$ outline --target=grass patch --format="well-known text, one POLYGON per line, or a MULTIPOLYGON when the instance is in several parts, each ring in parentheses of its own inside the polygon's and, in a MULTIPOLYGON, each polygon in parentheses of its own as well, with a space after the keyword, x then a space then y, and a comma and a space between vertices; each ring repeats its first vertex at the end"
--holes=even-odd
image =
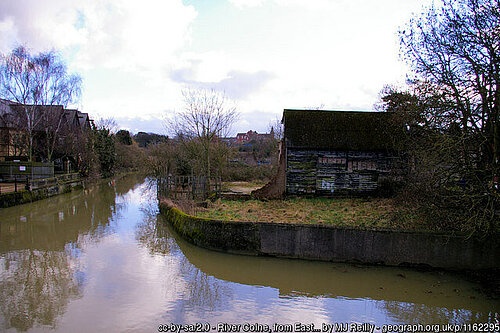
POLYGON ((429 229, 424 226, 417 216, 407 209, 395 206, 392 199, 386 199, 376 198, 372 199, 354 198, 297 198, 288 200, 264 201, 253 200, 245 201, 218 200, 210 204, 208 208, 197 208, 194 214, 200 217, 222 220, 235 221, 267 222, 286 223, 319 224, 345 226, 379 228, 416 229, 429 229))

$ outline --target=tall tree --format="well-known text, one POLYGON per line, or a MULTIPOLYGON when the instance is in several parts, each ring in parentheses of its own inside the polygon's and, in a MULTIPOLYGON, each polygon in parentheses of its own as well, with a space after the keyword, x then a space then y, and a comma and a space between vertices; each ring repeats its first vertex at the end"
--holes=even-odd
POLYGON ((132 139, 129 131, 125 130, 120 130, 115 134, 118 143, 125 145, 132 145, 132 139))
POLYGON ((225 94, 214 90, 200 89, 188 89, 183 91, 184 102, 185 106, 184 110, 178 113, 171 124, 177 136, 187 139, 191 148, 195 145, 199 149, 190 149, 197 152, 197 159, 202 161, 202 169, 209 182, 212 174, 212 164, 215 159, 214 155, 223 150, 215 148, 220 144, 220 139, 226 137, 230 131, 232 126, 238 118, 238 114, 235 107, 225 94))
POLYGON ((412 171, 408 176, 409 193, 415 201, 421 200, 427 216, 433 216, 433 222, 447 228, 488 231, 499 227, 497 208, 500 204, 499 182, 500 90, 500 0, 442 0, 438 7, 432 6, 421 15, 412 19, 404 30, 400 31, 402 55, 410 65, 414 75, 406 92, 387 88, 383 93, 384 109, 392 112, 397 126, 405 131, 402 142, 412 171))
POLYGON ((109 128, 104 127, 100 127, 93 131, 93 149, 96 155, 98 160, 100 173, 103 178, 106 178, 112 176, 116 160, 116 156, 115 143, 114 135, 110 132, 109 128))
POLYGON ((81 77, 75 74, 69 74, 64 63, 54 51, 32 55, 24 46, 14 49, 9 55, 0 55, 0 97, 19 103, 10 120, 17 127, 25 132, 27 136, 27 148, 29 159, 33 160, 33 150, 34 138, 36 131, 43 131, 46 142, 47 158, 51 159, 54 146, 63 124, 64 111, 55 112, 53 108, 46 109, 41 106, 61 105, 64 107, 73 102, 79 97, 81 89, 81 77))
POLYGON ((463 140, 463 159, 471 157, 467 150, 472 140, 480 144, 480 162, 486 172, 485 176, 490 181, 498 181, 499 172, 500 126, 500 0, 443 0, 440 8, 432 7, 420 17, 411 20, 406 29, 400 32, 403 55, 414 70, 417 79, 423 80, 431 84, 441 99, 441 107, 431 109, 428 119, 432 119, 436 128, 453 126, 463 140))

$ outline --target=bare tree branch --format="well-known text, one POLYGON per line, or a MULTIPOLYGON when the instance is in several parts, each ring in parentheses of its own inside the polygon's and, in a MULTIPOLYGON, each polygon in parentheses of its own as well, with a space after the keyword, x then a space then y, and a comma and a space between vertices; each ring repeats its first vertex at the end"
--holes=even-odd
POLYGON ((27 133, 27 148, 29 159, 33 159, 34 136, 36 132, 44 131, 46 155, 47 159, 51 160, 55 145, 60 133, 64 116, 63 108, 80 97, 81 85, 81 78, 77 75, 68 74, 65 65, 54 51, 43 53, 33 56, 24 46, 15 49, 8 55, 0 55, 0 97, 18 103, 10 120, 11 125, 27 133), (62 107, 52 107, 58 105, 62 107))
MULTIPOLYGON (((212 170, 215 150, 221 139, 225 137, 230 133, 232 125, 235 123, 239 116, 233 103, 227 98, 225 94, 211 89, 192 89, 187 89, 182 92, 185 108, 176 114, 170 125, 174 132, 177 138, 182 138, 192 146, 194 144, 199 146, 201 151, 198 155, 198 159, 203 162, 203 170, 208 179, 210 178, 212 170)), ((220 147, 218 151, 224 150, 220 147)))

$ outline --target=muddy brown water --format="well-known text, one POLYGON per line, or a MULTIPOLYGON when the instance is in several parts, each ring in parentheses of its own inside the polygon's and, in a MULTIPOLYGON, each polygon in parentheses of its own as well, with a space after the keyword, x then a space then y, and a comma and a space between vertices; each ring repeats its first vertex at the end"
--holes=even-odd
MULTIPOLYGON (((412 269, 362 266, 325 262, 231 255, 202 249, 185 242, 169 229, 159 215, 154 187, 149 187, 144 178, 132 175, 113 183, 103 183, 87 189, 32 203, 0 210, 0 331, 21 332, 156 332, 160 329, 179 329, 171 324, 200 326, 182 326, 185 333, 192 327, 204 332, 270 332, 320 330, 339 329, 346 323, 348 329, 387 331, 389 325, 419 325, 434 332, 452 327, 461 329, 472 323, 489 323, 494 331, 500 312, 500 302, 485 295, 479 286, 455 274, 439 272, 423 272, 412 269)), ((408 330, 413 328, 397 326, 392 328, 408 330)))

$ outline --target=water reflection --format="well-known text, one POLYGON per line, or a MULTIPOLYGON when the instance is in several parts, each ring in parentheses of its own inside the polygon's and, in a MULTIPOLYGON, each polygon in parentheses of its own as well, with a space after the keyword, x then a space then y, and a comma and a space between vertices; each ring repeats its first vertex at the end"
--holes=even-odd
POLYGON ((439 323, 444 324, 448 322, 443 322, 443 318, 447 319, 449 323, 454 323, 489 322, 494 318, 489 317, 488 313, 475 312, 467 309, 455 309, 435 307, 429 307, 424 304, 417 304, 402 302, 388 301, 384 301, 381 306, 391 318, 398 322, 402 322, 410 324, 429 323, 439 323))
POLYGON ((81 235, 88 235, 90 239, 98 239, 108 232, 113 215, 119 211, 120 207, 115 201, 115 190, 107 184, 102 184, 88 189, 66 194, 24 205, 8 208, 1 211, 0 238, 0 253, 17 249, 31 249, 63 251, 67 243, 76 243, 81 235))
POLYGON ((158 211, 156 203, 151 202, 141 207, 141 210, 145 217, 137 224, 135 235, 137 241, 145 245, 149 250, 151 254, 160 254, 164 255, 173 253, 175 251, 179 251, 174 240, 166 229, 162 224, 157 222, 158 215, 158 211))
POLYGON ((8 253, 0 259, 2 267, 0 286, 0 310, 3 315, 5 328, 13 327, 20 331, 25 331, 36 323, 53 327, 58 316, 64 313, 70 299, 74 299, 81 296, 81 282, 75 279, 75 270, 73 259, 64 252, 50 251, 40 251, 31 249, 8 253))
POLYGON ((144 219, 137 225, 136 232, 136 239, 147 247, 152 255, 158 254, 165 255, 167 254, 176 258, 175 264, 178 270, 177 278, 182 279, 184 294, 182 301, 177 304, 179 314, 194 308, 203 309, 206 311, 213 311, 223 305, 225 301, 231 299, 232 290, 226 286, 219 280, 210 275, 205 273, 190 262, 188 258, 184 256, 175 238, 171 236, 171 232, 167 227, 158 212, 157 203, 144 206, 141 209, 144 215, 144 219))
POLYGON ((128 182, 121 182, 119 186, 115 187, 108 183, 99 184, 88 189, 62 195, 28 204, 0 210, 0 299, 1 322, 3 329, 14 328, 20 331, 25 331, 37 324, 55 328, 58 317, 64 314, 69 302, 82 296, 85 279, 85 271, 79 258, 83 244, 97 241, 112 231, 110 223, 123 206, 115 202, 116 195, 124 194, 141 180, 135 177, 128 182))

